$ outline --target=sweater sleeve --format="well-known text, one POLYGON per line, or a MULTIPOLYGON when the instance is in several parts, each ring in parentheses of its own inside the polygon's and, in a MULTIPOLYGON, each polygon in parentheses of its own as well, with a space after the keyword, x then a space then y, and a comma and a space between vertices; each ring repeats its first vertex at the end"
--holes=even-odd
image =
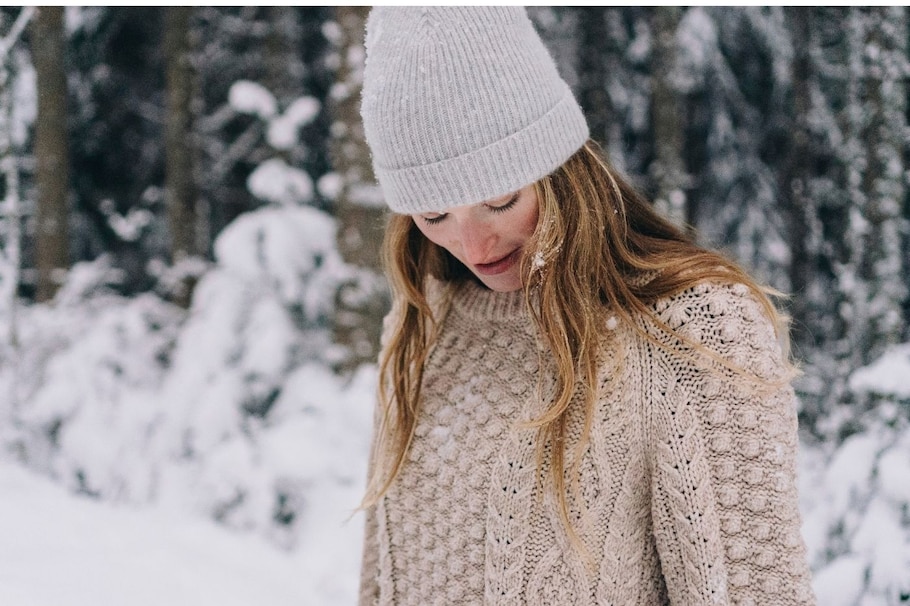
POLYGON ((650 406, 646 406, 651 458, 652 520, 661 566, 672 605, 719 604, 786 606, 814 604, 805 550, 801 535, 796 484, 797 420, 794 391, 785 380, 785 368, 776 336, 760 305, 743 285, 701 285, 662 302, 657 310, 662 320, 692 342, 698 343, 739 369, 766 380, 763 386, 703 355, 679 355, 651 343, 646 364, 650 387, 650 406))
MULTIPOLYGON (((377 505, 365 509, 365 517, 364 536, 360 575, 359 594, 359 606, 373 606, 379 602, 380 594, 380 544, 377 505)), ((388 346, 391 335, 399 320, 402 312, 400 307, 393 306, 383 319, 380 342, 380 348, 383 352, 388 346)), ((370 450, 371 454, 368 463, 368 482, 373 472, 377 454, 375 450, 381 423, 382 410, 377 397, 377 405, 374 410, 373 419, 373 443, 370 450)))
POLYGON ((379 574, 379 559, 378 528, 376 518, 376 507, 370 507, 366 512, 363 553, 360 575, 359 606, 372 606, 378 602, 379 594, 378 578, 379 574))

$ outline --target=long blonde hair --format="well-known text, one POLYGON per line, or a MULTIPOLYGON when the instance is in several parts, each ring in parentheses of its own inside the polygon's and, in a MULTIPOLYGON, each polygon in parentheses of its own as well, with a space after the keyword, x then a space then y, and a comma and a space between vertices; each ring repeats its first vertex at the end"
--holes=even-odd
MULTIPOLYGON (((771 291, 758 285, 740 268, 721 255, 697 246, 688 235, 667 221, 612 168, 595 142, 589 141, 555 172, 534 184, 540 206, 538 223, 522 261, 525 298, 551 357, 556 376, 555 396, 550 407, 530 424, 538 429, 538 453, 550 443, 549 475, 559 500, 561 516, 574 545, 580 544, 570 522, 564 475, 570 406, 580 393, 585 422, 582 440, 577 444, 573 464, 577 465, 591 426, 596 395, 598 350, 602 346, 605 322, 615 315, 638 327, 635 318, 645 318, 684 343, 689 343, 657 318, 650 306, 658 300, 705 281, 745 284, 755 295, 780 331, 786 323, 767 296, 771 291), (561 271, 545 271, 549 267, 559 267, 561 271)), ((434 316, 427 298, 428 276, 447 283, 473 279, 471 272, 446 251, 425 238, 408 215, 391 215, 383 247, 384 261, 394 296, 393 323, 386 328, 387 339, 380 362, 379 389, 381 421, 364 507, 374 505, 388 489, 403 466, 418 420, 423 372, 434 334, 434 316)), ((639 331, 651 341, 655 338, 639 327, 639 331)))

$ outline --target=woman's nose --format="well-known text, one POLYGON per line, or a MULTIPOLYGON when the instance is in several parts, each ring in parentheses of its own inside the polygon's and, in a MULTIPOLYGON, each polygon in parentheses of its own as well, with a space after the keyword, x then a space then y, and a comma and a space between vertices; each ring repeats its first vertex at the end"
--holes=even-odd
POLYGON ((462 221, 459 226, 461 246, 466 261, 470 264, 477 264, 492 261, 489 257, 495 240, 495 236, 484 222, 471 218, 467 218, 462 221))

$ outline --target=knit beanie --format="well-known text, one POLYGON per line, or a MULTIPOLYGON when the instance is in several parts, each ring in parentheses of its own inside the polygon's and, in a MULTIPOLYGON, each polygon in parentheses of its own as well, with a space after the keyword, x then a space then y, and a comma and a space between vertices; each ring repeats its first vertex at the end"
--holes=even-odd
POLYGON ((588 140, 588 125, 577 102, 522 7, 376 7, 371 12, 366 25, 366 54, 361 111, 366 139, 371 150, 374 171, 390 209, 403 214, 415 214, 482 202, 506 195, 544 177, 564 162, 588 140))

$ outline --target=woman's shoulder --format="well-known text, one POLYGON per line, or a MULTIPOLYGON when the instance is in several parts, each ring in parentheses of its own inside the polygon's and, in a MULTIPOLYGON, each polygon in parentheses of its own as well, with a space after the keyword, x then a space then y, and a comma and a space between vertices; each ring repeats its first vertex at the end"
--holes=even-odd
POLYGON ((717 267, 718 271, 708 277, 700 278, 689 275, 685 276, 688 285, 665 295, 650 295, 648 291, 666 288, 666 284, 657 286, 659 275, 657 271, 640 273, 628 279, 641 299, 650 299, 651 303, 647 305, 648 313, 639 318, 640 323, 649 324, 656 319, 674 331, 687 327, 691 330, 739 322, 762 324, 775 328, 779 322, 779 316, 767 297, 762 291, 736 279, 732 273, 728 278, 723 267, 717 267))
POLYGON ((656 317, 675 331, 687 326, 693 327, 720 326, 735 322, 772 324, 772 320, 768 316, 761 299, 762 295, 743 283, 706 280, 697 283, 679 292, 658 298, 650 307, 656 317))
POLYGON ((786 363, 786 328, 772 305, 762 298, 766 296, 741 282, 724 282, 711 280, 700 282, 677 293, 660 298, 650 306, 654 319, 645 319, 649 332, 672 349, 689 349, 692 344, 703 347, 739 368, 756 373, 760 376, 771 373, 771 367, 786 363))

